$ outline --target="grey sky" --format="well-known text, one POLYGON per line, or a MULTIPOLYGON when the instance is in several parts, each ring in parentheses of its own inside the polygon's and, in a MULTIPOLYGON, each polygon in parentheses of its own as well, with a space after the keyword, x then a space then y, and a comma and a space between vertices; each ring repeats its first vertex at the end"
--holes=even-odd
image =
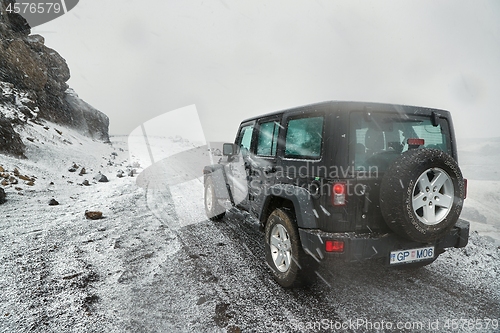
POLYGON ((83 99, 109 116, 111 134, 128 134, 142 123, 167 111, 195 104, 208 141, 232 141, 239 121, 253 115, 290 107, 327 100, 352 100, 396 103, 443 108, 453 112, 458 137, 499 136, 497 127, 500 121, 500 1, 286 1, 167 1, 163 0, 135 1, 101 0, 97 1, 82 1, 66 15, 32 30, 46 37, 46 45, 55 49, 68 61, 72 75, 69 83, 83 99))

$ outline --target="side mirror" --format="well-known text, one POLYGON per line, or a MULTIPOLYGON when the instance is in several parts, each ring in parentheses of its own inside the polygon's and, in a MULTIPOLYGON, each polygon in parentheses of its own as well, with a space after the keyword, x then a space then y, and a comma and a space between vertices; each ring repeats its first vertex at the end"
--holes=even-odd
POLYGON ((226 156, 233 156, 238 154, 239 152, 239 146, 235 144, 231 143, 224 143, 223 146, 223 155, 226 156))

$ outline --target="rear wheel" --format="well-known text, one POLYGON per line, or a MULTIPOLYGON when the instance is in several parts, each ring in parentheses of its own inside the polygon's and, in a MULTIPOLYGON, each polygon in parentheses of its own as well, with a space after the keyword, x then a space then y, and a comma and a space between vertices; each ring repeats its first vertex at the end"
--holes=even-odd
POLYGON ((295 225, 295 218, 292 212, 284 209, 277 208, 272 212, 267 221, 265 229, 265 242, 266 260, 273 273, 275 280, 283 287, 288 288, 302 285, 310 283, 314 278, 317 266, 317 262, 303 251, 297 229, 295 225))
POLYGON ((205 182, 204 202, 205 206, 206 215, 210 220, 215 221, 221 220, 224 216, 226 211, 225 208, 220 205, 216 197, 215 190, 212 178, 208 177, 205 182))

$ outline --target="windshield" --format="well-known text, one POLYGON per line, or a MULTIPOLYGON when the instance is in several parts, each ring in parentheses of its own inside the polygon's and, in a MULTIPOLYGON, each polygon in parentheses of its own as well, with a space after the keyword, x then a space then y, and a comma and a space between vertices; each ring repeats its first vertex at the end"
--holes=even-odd
POLYGON ((417 148, 432 148, 451 153, 450 146, 448 125, 445 119, 440 119, 436 127, 431 123, 431 117, 402 115, 390 113, 383 113, 369 114, 365 112, 353 112, 350 116, 350 160, 355 169, 365 171, 371 168, 376 167, 380 171, 384 171, 395 158, 407 150, 417 148))

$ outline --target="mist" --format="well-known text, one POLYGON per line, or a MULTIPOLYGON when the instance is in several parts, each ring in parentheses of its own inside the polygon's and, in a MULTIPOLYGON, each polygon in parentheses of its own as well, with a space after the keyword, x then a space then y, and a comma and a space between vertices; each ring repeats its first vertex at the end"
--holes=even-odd
POLYGON ((144 3, 108 0, 96 2, 80 2, 70 13, 32 30, 45 37, 47 46, 54 48, 67 60, 72 74, 69 84, 85 100, 109 116, 111 134, 128 134, 143 123, 164 113, 191 105, 196 105, 207 141, 232 141, 240 121, 251 116, 291 107, 328 100, 347 100, 394 103, 442 108, 452 112, 458 138, 498 136, 494 123, 500 122, 500 114, 496 110, 500 100, 500 67, 498 63, 500 58, 500 5, 494 1, 471 2, 467 1, 353 1, 345 2, 317 1, 231 2, 227 1, 181 2, 152 0, 144 3))

